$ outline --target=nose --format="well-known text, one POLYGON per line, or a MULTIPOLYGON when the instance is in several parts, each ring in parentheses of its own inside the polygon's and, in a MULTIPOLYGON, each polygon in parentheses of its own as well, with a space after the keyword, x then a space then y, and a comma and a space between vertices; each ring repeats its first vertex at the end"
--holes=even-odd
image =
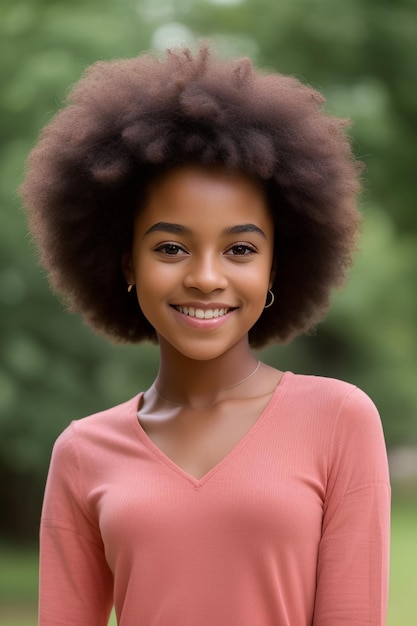
POLYGON ((186 274, 184 278, 184 285, 188 288, 195 288, 204 293, 210 293, 217 290, 223 290, 228 286, 228 281, 221 259, 212 254, 207 254, 193 257, 188 265, 186 274))

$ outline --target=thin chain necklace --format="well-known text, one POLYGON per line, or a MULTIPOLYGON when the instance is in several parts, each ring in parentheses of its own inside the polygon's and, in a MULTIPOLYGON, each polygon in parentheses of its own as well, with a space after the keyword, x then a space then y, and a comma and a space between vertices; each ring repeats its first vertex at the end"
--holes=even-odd
MULTIPOLYGON (((216 393, 222 392, 236 387, 242 384, 248 380, 256 374, 259 369, 261 364, 259 359, 255 368, 249 375, 245 377, 241 380, 229 386, 224 387, 217 390, 216 389, 216 393)), ((152 385, 156 394, 162 399, 168 403, 174 405, 181 406, 190 407, 190 405, 183 403, 175 402, 164 397, 158 390, 155 383, 152 385)))

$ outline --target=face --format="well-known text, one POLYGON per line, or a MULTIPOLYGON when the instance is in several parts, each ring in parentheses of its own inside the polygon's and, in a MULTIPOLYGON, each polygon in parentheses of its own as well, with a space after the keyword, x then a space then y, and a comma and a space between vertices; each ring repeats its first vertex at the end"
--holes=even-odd
POLYGON ((181 167, 170 171, 155 183, 149 191, 147 202, 135 220, 132 251, 123 261, 125 278, 130 283, 135 283, 138 301, 143 313, 155 329, 161 346, 166 344, 183 355, 196 360, 213 359, 238 346, 248 345, 248 332, 262 313, 268 289, 272 282, 273 241, 274 227, 262 189, 255 182, 240 174, 232 174, 216 168, 181 167))

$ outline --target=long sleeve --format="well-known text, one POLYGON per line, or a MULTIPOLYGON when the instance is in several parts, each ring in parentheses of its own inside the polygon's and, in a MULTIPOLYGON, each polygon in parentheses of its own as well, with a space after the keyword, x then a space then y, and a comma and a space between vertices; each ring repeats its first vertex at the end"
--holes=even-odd
POLYGON ((337 419, 329 453, 328 481, 325 500, 321 542, 319 548, 314 626, 363 626, 383 626, 386 622, 389 551, 390 491, 386 450, 379 416, 371 400, 360 390, 355 389, 346 400, 337 419))
POLYGON ((97 524, 85 506, 82 495, 79 462, 70 427, 59 438, 54 447, 45 493, 41 524, 40 549, 40 577, 39 626, 107 626, 112 604, 112 576, 105 559, 103 546, 97 524))
POLYGON ((389 498, 390 494, 386 453, 380 419, 374 405, 364 393, 341 381, 285 373, 267 407, 235 448, 199 480, 175 465, 148 437, 137 418, 138 396, 119 406, 74 422, 61 436, 54 447, 45 496, 41 528, 40 626, 106 626, 113 599, 119 626, 159 626, 167 624, 186 626, 255 626, 383 626, 385 619, 388 559, 389 498))

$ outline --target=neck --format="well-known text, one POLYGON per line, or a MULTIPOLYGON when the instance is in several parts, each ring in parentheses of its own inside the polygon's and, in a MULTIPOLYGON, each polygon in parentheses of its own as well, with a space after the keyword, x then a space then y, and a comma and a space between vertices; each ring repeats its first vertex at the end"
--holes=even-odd
POLYGON ((229 391, 236 393, 239 385, 245 387, 244 383, 255 377, 259 368, 259 361, 251 352, 249 347, 231 350, 214 359, 204 360, 191 359, 173 350, 171 346, 165 346, 160 342, 161 357, 159 370, 154 385, 154 389, 159 397, 170 403, 187 406, 209 406, 217 401, 229 391))

